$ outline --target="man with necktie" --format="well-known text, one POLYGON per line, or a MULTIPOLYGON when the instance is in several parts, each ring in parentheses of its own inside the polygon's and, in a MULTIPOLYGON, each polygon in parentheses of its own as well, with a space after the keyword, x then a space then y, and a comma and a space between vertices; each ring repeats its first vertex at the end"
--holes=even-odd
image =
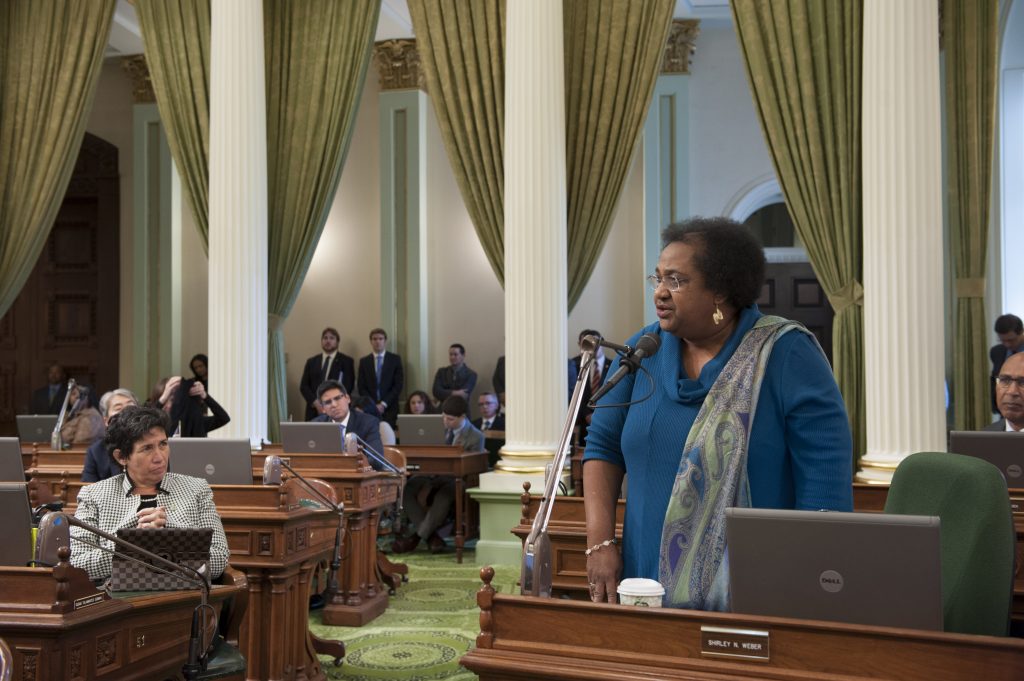
POLYGON ((352 358, 338 350, 340 335, 334 327, 328 327, 323 330, 321 337, 322 353, 312 356, 306 361, 300 383, 300 391, 307 403, 305 417, 307 421, 314 419, 321 411, 317 407, 316 395, 318 387, 324 382, 330 380, 336 381, 345 386, 346 394, 351 394, 355 385, 355 377, 354 362, 352 358))
POLYGON ((360 359, 358 371, 358 391, 361 396, 371 397, 375 403, 378 417, 393 427, 396 427, 400 396, 405 383, 401 356, 386 350, 387 334, 383 328, 374 328, 370 333, 372 353, 360 359))
POLYGON ((333 422, 339 425, 343 436, 349 433, 354 433, 378 455, 383 455, 383 447, 380 435, 379 420, 372 415, 351 409, 351 398, 343 384, 333 380, 329 380, 322 383, 317 389, 317 397, 325 412, 311 420, 315 422, 333 422))
POLYGON ((67 392, 67 376, 63 367, 57 363, 48 368, 48 384, 34 391, 30 402, 29 413, 36 414, 59 414, 67 392))
POLYGON ((497 394, 490 392, 485 392, 478 397, 478 406, 481 417, 472 421, 472 425, 485 434, 485 447, 489 454, 489 464, 492 468, 500 458, 500 449, 505 443, 505 439, 501 437, 492 437, 488 435, 488 431, 505 431, 505 415, 499 412, 499 400, 497 394))
MULTIPOLYGON (((592 395, 600 388, 606 375, 606 371, 612 360, 607 357, 603 351, 599 351, 595 355, 593 367, 588 385, 584 389, 582 400, 576 423, 578 435, 577 444, 583 447, 586 443, 586 437, 593 411, 588 405, 592 395)), ((582 354, 582 341, 585 336, 590 335, 599 338, 603 338, 597 330, 585 329, 578 335, 578 341, 581 353, 568 360, 568 395, 570 399, 580 372, 582 354)))

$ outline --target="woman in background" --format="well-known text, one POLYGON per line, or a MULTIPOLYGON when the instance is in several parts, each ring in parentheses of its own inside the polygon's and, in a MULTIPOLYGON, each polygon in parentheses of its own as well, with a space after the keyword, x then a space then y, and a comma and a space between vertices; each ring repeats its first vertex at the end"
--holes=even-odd
POLYGON ((180 375, 162 379, 154 387, 147 405, 164 410, 170 417, 169 436, 194 437, 207 437, 208 432, 221 427, 230 421, 229 415, 206 391, 202 383, 193 379, 183 379, 180 375), (212 415, 203 416, 208 407, 212 415))
POLYGON ((406 413, 415 415, 430 414, 435 413, 431 399, 423 390, 417 390, 410 394, 407 399, 406 408, 406 413))
POLYGON ((96 407, 93 394, 88 386, 77 384, 72 389, 68 402, 70 406, 61 429, 61 440, 66 445, 91 445, 105 435, 105 428, 103 419, 96 407))

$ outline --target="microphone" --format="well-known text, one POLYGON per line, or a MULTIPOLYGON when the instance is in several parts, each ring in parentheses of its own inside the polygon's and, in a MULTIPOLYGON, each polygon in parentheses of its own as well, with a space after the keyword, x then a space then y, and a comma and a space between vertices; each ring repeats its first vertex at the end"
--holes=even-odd
POLYGON ((61 431, 67 412, 71 393, 76 384, 75 379, 72 378, 68 380, 67 389, 54 429, 51 435, 51 448, 57 451, 62 449, 63 444, 61 436, 61 431))
POLYGON ((117 546, 138 554, 158 564, 151 564, 130 553, 116 551, 97 543, 87 541, 75 536, 75 541, 122 557, 127 560, 144 565, 151 570, 180 578, 199 587, 201 595, 201 604, 193 611, 187 660, 181 669, 184 679, 195 679, 206 667, 209 654, 213 646, 213 639, 207 647, 202 646, 202 627, 200 621, 200 612, 209 609, 216 619, 216 614, 208 604, 210 586, 205 564, 198 570, 177 563, 82 521, 60 511, 53 511, 44 516, 39 526, 36 545, 36 562, 45 565, 54 565, 58 562, 57 549, 71 546, 70 526, 74 525, 111 542, 117 546))
POLYGON ((591 408, 595 407, 597 401, 605 395, 627 375, 635 373, 639 367, 642 359, 654 355, 660 348, 660 338, 651 332, 640 337, 631 352, 626 354, 620 361, 620 365, 616 372, 607 380, 593 396, 588 404, 591 408))
POLYGON ((385 468, 389 472, 396 475, 402 475, 401 470, 385 458, 381 453, 377 452, 364 440, 355 433, 350 432, 345 435, 346 453, 353 456, 357 455, 361 451, 366 454, 376 462, 385 468))

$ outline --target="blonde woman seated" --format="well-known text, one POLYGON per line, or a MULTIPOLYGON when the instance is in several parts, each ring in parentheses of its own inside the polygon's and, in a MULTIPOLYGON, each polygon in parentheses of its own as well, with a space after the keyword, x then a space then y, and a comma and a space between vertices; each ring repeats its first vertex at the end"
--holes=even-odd
MULTIPOLYGON (((206 480, 169 472, 168 417, 164 411, 148 407, 129 406, 111 421, 105 442, 107 449, 123 473, 81 488, 75 517, 112 535, 122 528, 209 528, 213 530, 209 565, 211 579, 219 577, 227 564, 229 553, 221 521, 214 504, 212 492, 206 480)), ((87 571, 91 579, 98 581, 110 577, 113 556, 108 551, 87 546, 93 542, 112 550, 112 543, 94 536, 85 529, 71 527, 72 547, 71 564, 87 571)))
POLYGON ((91 445, 102 438, 106 432, 103 419, 93 403, 93 396, 89 388, 83 385, 75 385, 70 394, 68 402, 70 406, 61 429, 61 440, 66 445, 91 445))

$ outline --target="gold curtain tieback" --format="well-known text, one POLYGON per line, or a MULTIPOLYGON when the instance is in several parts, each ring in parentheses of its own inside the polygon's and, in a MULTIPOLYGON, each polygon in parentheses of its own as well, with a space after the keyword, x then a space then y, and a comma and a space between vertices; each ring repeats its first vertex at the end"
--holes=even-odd
POLYGON ((833 294, 826 294, 835 314, 838 315, 850 306, 857 305, 863 306, 863 289, 861 283, 854 279, 838 289, 833 294))
POLYGON ((957 298, 983 298, 985 293, 985 277, 964 277, 955 279, 955 294, 957 298))
POLYGON ((268 331, 272 333, 280 331, 284 323, 287 318, 272 313, 268 315, 268 331))

